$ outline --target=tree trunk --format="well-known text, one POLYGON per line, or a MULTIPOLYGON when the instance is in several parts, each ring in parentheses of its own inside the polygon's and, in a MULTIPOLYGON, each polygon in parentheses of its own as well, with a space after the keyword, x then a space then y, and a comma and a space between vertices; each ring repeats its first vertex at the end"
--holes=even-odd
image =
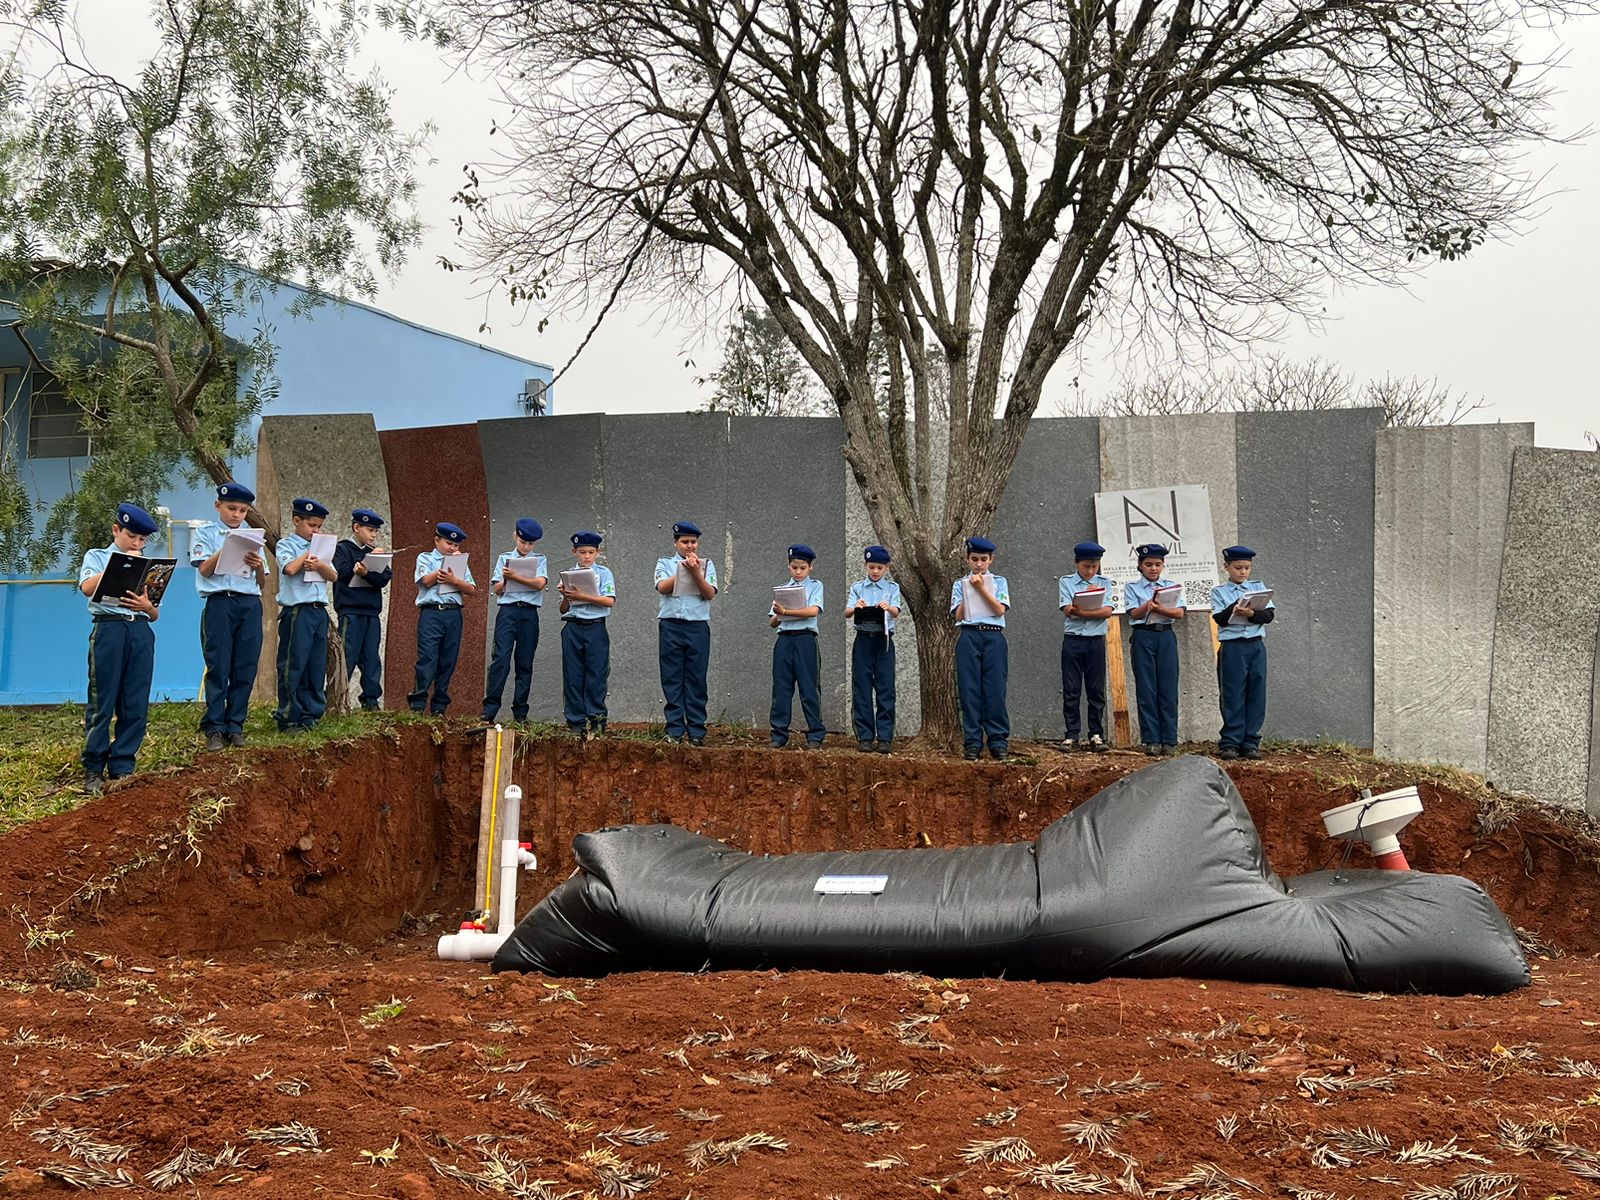
POLYGON ((944 750, 954 749, 961 744, 961 726, 955 680, 955 664, 954 653, 957 633, 948 610, 947 596, 940 594, 928 595, 924 592, 921 601, 908 596, 908 605, 915 620, 918 663, 920 679, 921 724, 918 740, 944 750))

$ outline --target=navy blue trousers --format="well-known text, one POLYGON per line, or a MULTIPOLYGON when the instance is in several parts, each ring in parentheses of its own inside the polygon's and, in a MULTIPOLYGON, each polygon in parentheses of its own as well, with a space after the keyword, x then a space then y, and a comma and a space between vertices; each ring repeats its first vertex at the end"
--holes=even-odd
POLYGON ((200 727, 202 733, 241 733, 248 714, 248 704, 256 677, 263 640, 262 605, 258 594, 214 593, 206 598, 201 619, 201 641, 205 666, 202 686, 204 706, 200 727))
POLYGON ((1267 657, 1264 637, 1221 640, 1218 661, 1219 702, 1223 721, 1219 739, 1219 749, 1249 750, 1258 748, 1266 709, 1267 657))
POLYGON ((809 631, 779 632, 774 644, 772 666, 772 698, 770 712, 771 736, 786 743, 792 718, 794 694, 798 689, 802 712, 807 724, 807 741, 819 747, 824 741, 826 732, 821 715, 820 692, 820 646, 816 633, 809 631))
POLYGON ((1179 655, 1176 632, 1170 627, 1155 631, 1136 625, 1130 637, 1130 653, 1135 681, 1137 707, 1141 741, 1148 745, 1176 745, 1179 701, 1179 655))
POLYGON ((110 619, 94 622, 88 646, 88 687, 85 717, 85 742, 82 759, 85 770, 120 778, 134 772, 136 755, 146 732, 150 689, 152 683, 155 640, 150 621, 110 619))
POLYGON ((419 606, 417 632, 418 650, 413 691, 408 696, 408 704, 412 711, 422 712, 426 706, 433 715, 444 714, 450 703, 449 686, 457 665, 463 626, 463 615, 460 605, 448 605, 441 608, 419 606), (428 697, 432 688, 431 703, 428 697))
POLYGON ((1061 654, 1065 735, 1068 741, 1078 740, 1083 727, 1080 721, 1080 700, 1087 696, 1087 732, 1092 735, 1105 736, 1106 676, 1106 640, 1104 635, 1083 635, 1063 634, 1061 654))
POLYGON ((363 709, 376 710, 381 706, 382 686, 381 614, 370 612, 347 612, 339 614, 339 631, 343 646, 348 677, 352 677, 358 668, 362 676, 360 703, 363 709))
POLYGON ((325 689, 328 647, 328 612, 323 604, 308 603, 279 607, 277 660, 278 704, 274 717, 279 729, 312 728, 326 711, 325 689))
POLYGON ((1006 693, 1008 674, 1008 648, 1003 630, 962 626, 956 646, 957 687, 962 717, 964 746, 967 751, 983 750, 985 736, 991 754, 1006 753, 1009 737, 1009 721, 1006 705, 1006 693))
POLYGON ((894 735, 896 691, 895 658, 892 634, 883 635, 865 634, 857 632, 852 648, 852 717, 857 740, 863 742, 877 741, 886 745, 891 743, 894 735))
POLYGON ((658 619, 658 653, 661 683, 664 695, 665 725, 668 738, 675 740, 685 735, 695 739, 704 738, 706 731, 708 673, 711 639, 709 622, 677 619, 658 619))
POLYGON ((564 715, 569 728, 579 729, 588 724, 603 729, 607 719, 606 701, 609 675, 610 643, 606 618, 590 619, 571 618, 564 620, 562 630, 562 650, 564 715))
POLYGON ((505 684, 514 664, 515 670, 512 709, 514 720, 525 721, 528 716, 533 664, 539 637, 539 607, 531 604, 516 602, 497 606, 492 655, 481 716, 487 721, 493 721, 501 707, 505 684))

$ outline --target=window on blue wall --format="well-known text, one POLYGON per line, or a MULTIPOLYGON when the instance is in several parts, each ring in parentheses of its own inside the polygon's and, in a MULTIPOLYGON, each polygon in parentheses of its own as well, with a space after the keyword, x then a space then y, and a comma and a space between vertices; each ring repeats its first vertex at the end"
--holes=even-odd
POLYGON ((88 457, 92 450, 83 410, 69 395, 62 381, 51 373, 35 369, 31 375, 31 397, 29 411, 28 457, 34 459, 78 457, 88 457))

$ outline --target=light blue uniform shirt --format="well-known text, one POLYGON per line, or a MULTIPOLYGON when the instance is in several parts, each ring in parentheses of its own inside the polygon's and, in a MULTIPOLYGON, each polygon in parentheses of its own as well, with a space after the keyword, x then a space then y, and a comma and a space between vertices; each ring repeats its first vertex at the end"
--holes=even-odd
MULTIPOLYGON (((437 584, 430 587, 418 587, 415 602, 418 606, 426 604, 442 604, 460 606, 464 603, 463 593, 443 587, 437 584)), ((423 576, 438 570, 444 565, 445 555, 436 549, 419 554, 413 581, 420 583, 423 576)), ((469 563, 462 572, 461 555, 452 555, 453 562, 452 571, 467 582, 474 583, 469 563)))
MULTIPOLYGON (((587 620, 608 618, 613 611, 612 607, 579 602, 570 602, 565 616, 587 620)), ((613 573, 609 568, 597 562, 591 568, 596 574, 598 582, 598 595, 605 597, 615 597, 616 593, 613 573)), ((571 569, 581 569, 575 562, 571 569)))
MULTIPOLYGON (((1246 593, 1266 590, 1265 584, 1255 580, 1247 580, 1243 585, 1228 581, 1211 591, 1212 613, 1220 612, 1246 593)), ((1219 640, 1234 640, 1265 637, 1266 627, 1259 624, 1248 623, 1238 625, 1224 624, 1217 627, 1219 640)), ((1275 602, 1269 600, 1266 607, 1275 609, 1275 602)))
MULTIPOLYGON (((307 603, 327 603, 329 582, 306 566, 297 574, 283 573, 279 584, 277 601, 280 606, 286 606, 307 603)), ((292 534, 280 539, 275 552, 281 568, 309 549, 309 540, 297 534, 292 534)))
MULTIPOLYGON (((996 625, 1004 628, 1006 623, 1005 614, 1010 605, 1008 585, 1005 578, 990 573, 987 577, 989 589, 995 600, 1002 610, 998 615, 991 617, 968 617, 958 621, 958 625, 996 625)), ((963 598, 963 589, 970 572, 953 582, 950 609, 953 612, 960 606, 963 598)))
MULTIPOLYGON (((545 555, 537 554, 524 555, 516 551, 508 551, 499 555, 491 577, 491 583, 503 582, 506 565, 514 558, 533 558, 537 564, 534 576, 548 578, 547 560, 545 555)), ((507 591, 496 598, 499 605, 520 604, 538 606, 543 606, 544 591, 513 592, 508 587, 507 591)))
MULTIPOLYGON (((196 570, 197 593, 202 596, 226 592, 261 595, 261 588, 254 571, 241 575, 226 575, 217 573, 208 578, 196 570)), ((232 530, 219 520, 208 523, 195 529, 191 541, 191 564, 197 566, 219 550, 232 530)), ((270 573, 270 559, 262 548, 263 574, 270 573)))
MULTIPOLYGON (((847 608, 862 605, 872 607, 882 602, 886 602, 896 608, 904 608, 900 587, 887 576, 877 582, 870 579, 859 580, 851 586, 847 600, 847 608)), ((886 611, 882 613, 886 633, 893 633, 895 626, 895 617, 886 611)))
MULTIPOLYGON (((91 577, 104 571, 113 552, 118 552, 114 543, 105 547, 88 550, 81 565, 78 580, 80 585, 91 577)), ((120 617, 124 619, 149 620, 142 614, 137 614, 119 604, 114 605, 88 600, 88 611, 93 615, 120 617)))
MULTIPOLYGON (((805 590, 806 604, 798 607, 816 606, 820 610, 824 603, 824 586, 821 581, 808 577, 801 583, 805 590)), ((804 630, 817 631, 819 627, 818 617, 781 619, 777 631, 800 631, 804 630)), ((790 576, 781 586, 793 585, 796 581, 790 576)))
MULTIPOLYGON (((658 619, 681 619, 699 621, 710 621, 710 601, 700 597, 697 591, 693 594, 684 596, 660 595, 658 619)), ((654 580, 657 587, 662 581, 676 578, 683 556, 676 554, 658 559, 654 574, 654 580)), ((703 572, 706 582, 714 588, 718 587, 714 563, 709 559, 703 559, 703 572)))
MULTIPOLYGON (((1141 576, 1123 587, 1124 612, 1134 609, 1147 602, 1158 588, 1177 586, 1163 575, 1153 584, 1141 576)), ((1158 614, 1150 614, 1144 619, 1130 619, 1130 626, 1170 627, 1175 622, 1158 614)), ((1186 603, 1180 591, 1174 603, 1164 605, 1186 610, 1186 603)))
MULTIPOLYGON (((1081 592, 1094 587, 1105 588, 1105 605, 1110 605, 1114 581, 1098 573, 1087 580, 1075 572, 1070 575, 1061 577, 1059 581, 1059 608, 1063 609, 1073 602, 1073 598, 1081 592)), ((1080 617, 1065 617, 1063 633, 1079 636, 1104 636, 1108 629, 1108 618, 1094 620, 1080 617)))

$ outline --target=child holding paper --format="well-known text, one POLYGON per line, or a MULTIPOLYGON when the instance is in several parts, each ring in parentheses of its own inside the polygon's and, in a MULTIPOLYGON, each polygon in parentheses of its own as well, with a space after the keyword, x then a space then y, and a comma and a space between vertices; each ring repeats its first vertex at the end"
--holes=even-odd
POLYGON ((418 650, 413 691, 408 696, 408 707, 419 714, 426 707, 432 716, 445 714, 450 703, 449 686, 457 664, 463 628, 463 595, 476 595, 476 586, 461 547, 467 538, 466 532, 451 522, 441 522, 435 525, 435 550, 419 554, 414 576, 418 589, 415 603, 418 610, 417 640, 418 650))
POLYGON ((1004 630, 1010 603, 1007 579, 990 572, 997 545, 984 537, 969 537, 966 542, 967 573, 952 585, 950 609, 960 630, 956 648, 957 685, 963 724, 964 757, 968 760, 980 759, 986 737, 991 757, 1004 761, 1008 754, 1009 720, 1006 704, 1008 672, 1008 651, 1004 630))
POLYGON ((768 622, 777 632, 773 653, 770 719, 770 745, 777 750, 787 746, 795 691, 799 692, 802 711, 807 723, 806 750, 821 749, 826 732, 821 715, 820 690, 820 648, 818 638, 818 618, 824 607, 823 583, 810 577, 816 555, 808 545, 796 544, 787 549, 790 579, 776 588, 768 622))
POLYGON ((1108 747, 1105 739, 1106 669, 1106 640, 1109 618, 1114 614, 1110 599, 1113 581, 1099 572, 1105 548, 1092 541, 1081 541, 1074 546, 1075 573, 1059 579, 1058 596, 1064 619, 1061 661, 1065 739, 1068 748, 1075 743, 1080 749, 1103 751, 1108 747), (1087 737, 1080 740, 1080 701, 1087 697, 1087 737))
POLYGON ((363 678, 360 695, 361 709, 373 712, 380 707, 382 691, 381 624, 384 590, 392 580, 392 556, 381 556, 382 566, 374 556, 383 518, 372 509, 358 508, 351 513, 351 536, 338 542, 333 559, 336 575, 333 594, 348 679, 360 668, 363 678))
POLYGON ((1163 570, 1168 551, 1165 546, 1151 543, 1135 547, 1141 578, 1131 581, 1124 589, 1124 605, 1130 625, 1130 655, 1134 671, 1141 739, 1145 753, 1152 756, 1170 754, 1176 751, 1179 696, 1179 656, 1174 623, 1187 615, 1182 586, 1164 577, 1163 570))
POLYGON ((673 524, 674 554, 657 559, 653 582, 659 597, 658 618, 658 662, 664 698, 665 731, 670 741, 686 738, 691 746, 702 746, 706 733, 711 603, 718 593, 718 578, 714 562, 698 555, 701 529, 692 522, 680 521, 673 524))
POLYGON ((262 533, 244 524, 256 495, 246 486, 231 480, 217 486, 214 504, 219 519, 196 528, 192 537, 190 559, 196 570, 197 593, 203 598, 200 632, 205 666, 202 687, 204 706, 199 728, 209 751, 222 750, 225 745, 242 746, 249 699, 256 679, 263 639, 262 587, 267 570, 262 533), (223 554, 231 535, 238 534, 231 554, 223 554))
POLYGON ((325 689, 328 645, 328 583, 335 580, 333 535, 321 532, 329 510, 314 499, 295 498, 291 510, 293 533, 279 540, 276 552, 282 574, 278 594, 279 609, 277 659, 278 705, 273 716, 281 732, 310 731, 326 711, 325 689))
POLYGON ((1211 592, 1213 619, 1219 627, 1218 681, 1222 726, 1219 736, 1219 759, 1260 758, 1259 742, 1266 709, 1266 668, 1265 625, 1273 622, 1275 612, 1269 589, 1250 578, 1256 551, 1240 544, 1222 550, 1228 580, 1211 592))
POLYGON ((515 676, 512 709, 514 720, 524 722, 528 717, 533 663, 539 638, 539 614, 548 580, 547 559, 536 551, 544 530, 539 521, 527 517, 516 520, 514 534, 515 549, 499 554, 492 576, 492 590, 497 600, 492 657, 481 714, 484 721, 492 724, 500 710, 506 681, 514 660, 515 676))
POLYGON ((888 754, 893 746, 896 703, 895 660, 893 634, 904 603, 898 583, 886 578, 893 557, 887 547, 874 545, 866 547, 863 554, 865 578, 851 585, 843 615, 854 623, 855 633, 851 659, 852 693, 852 719, 860 751, 888 754))
POLYGON ((610 641, 607 620, 616 602, 614 575, 608 567, 597 562, 602 536, 594 531, 579 531, 571 536, 575 566, 573 571, 563 572, 556 589, 561 597, 564 713, 569 730, 586 739, 605 733, 610 641), (578 585, 584 571, 593 572, 593 590, 578 585))

